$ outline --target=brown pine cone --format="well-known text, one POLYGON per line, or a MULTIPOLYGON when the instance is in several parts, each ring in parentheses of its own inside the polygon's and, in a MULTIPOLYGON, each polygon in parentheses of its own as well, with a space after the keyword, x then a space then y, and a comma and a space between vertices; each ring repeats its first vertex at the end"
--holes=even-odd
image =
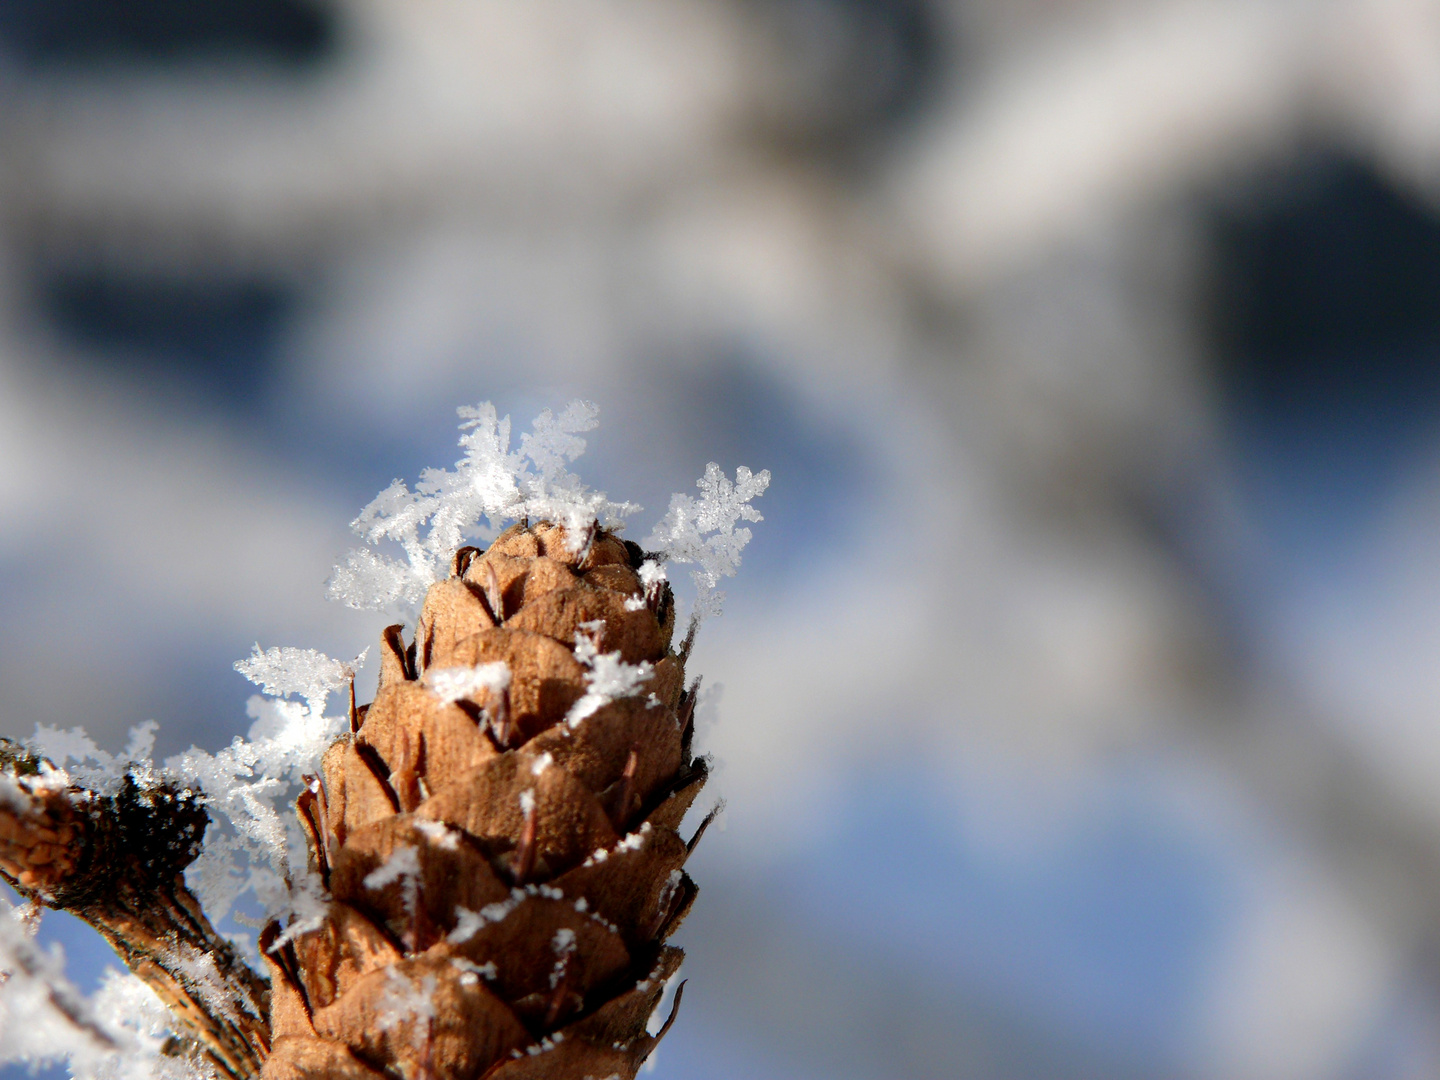
POLYGON ((272 973, 273 1051, 261 1074, 269 1079, 391 1076, 414 1080, 631 1078, 658 1041, 645 1027, 684 954, 664 943, 688 912, 697 889, 682 867, 699 834, 687 844, 676 831, 707 778, 705 764, 689 754, 696 690, 684 691, 684 650, 673 650, 674 602, 667 585, 641 586, 641 549, 598 528, 572 553, 561 526, 512 526, 483 554, 468 548, 456 553, 451 577, 429 589, 413 642, 405 648, 397 626, 382 637, 382 674, 375 701, 352 716, 353 734, 334 745, 297 808, 310 839, 311 858, 333 897, 323 925, 276 948, 277 925, 261 938, 272 973), (632 676, 622 697, 601 672, 632 676))

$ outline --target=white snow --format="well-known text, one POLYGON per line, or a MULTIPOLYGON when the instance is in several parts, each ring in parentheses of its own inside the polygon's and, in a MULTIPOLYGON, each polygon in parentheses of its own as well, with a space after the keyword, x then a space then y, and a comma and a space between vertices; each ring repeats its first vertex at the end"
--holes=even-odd
POLYGON ((139 767, 143 773, 154 742, 154 732, 158 726, 155 721, 146 721, 130 729, 127 749, 119 756, 100 749, 86 733, 78 727, 66 730, 39 724, 29 742, 30 747, 49 759, 55 768, 47 769, 42 765, 42 777, 27 777, 27 782, 33 787, 40 783, 62 788, 72 782, 103 794, 114 794, 125 775, 139 767))
POLYGON ((242 893, 252 892, 263 906, 266 918, 290 919, 287 936, 318 924, 324 913, 324 893, 318 877, 308 871, 305 842, 291 807, 303 784, 302 776, 316 772, 322 753, 348 727, 344 717, 324 717, 315 697, 303 704, 254 696, 246 705, 253 722, 246 739, 236 738, 231 745, 213 754, 197 748, 165 760, 163 771, 197 785, 212 816, 200 857, 186 869, 185 878, 213 921, 225 916, 242 893))
POLYGON ((618 855, 628 851, 638 851, 645 846, 645 838, 650 835, 650 823, 647 821, 636 830, 623 837, 615 846, 603 856, 597 851, 592 857, 597 862, 604 862, 611 854, 618 855))
POLYGON ((487 921, 481 913, 456 905, 456 926, 447 936, 447 940, 454 944, 461 944, 473 937, 475 933, 485 925, 487 921))
POLYGON ((434 974, 427 974, 416 980, 412 980, 398 970, 394 965, 386 969, 386 982, 380 998, 376 1022, 380 1030, 385 1031, 413 1020, 430 1020, 436 1017, 434 998, 438 980, 434 974))
POLYGON ((262 1008, 248 997, 242 1001, 235 1000, 212 955, 187 944, 181 944, 169 954, 168 961, 170 967, 180 973, 208 1011, 233 1023, 240 1023, 240 1007, 254 1016, 262 1017, 262 1008))
POLYGON ((171 1033, 172 1017, 152 991, 135 976, 108 969, 97 992, 87 1000, 64 976, 64 957, 58 945, 47 951, 33 943, 22 921, 16 918, 17 909, 0 898, 0 1028, 6 1035, 0 1042, 0 1063, 23 1062, 33 1067, 64 1063, 76 1080, 210 1080, 210 1074, 186 1059, 163 1057, 161 1047, 171 1033))
POLYGON ((462 957, 455 957, 449 961, 451 965, 462 972, 461 981, 463 985, 474 985, 478 978, 482 978, 488 981, 494 981, 498 976, 498 968, 495 961, 491 960, 482 965, 462 957))
POLYGON ((508 899, 486 905, 477 912, 457 905, 456 910, 457 924, 446 939, 453 944, 459 944, 468 940, 485 925, 505 919, 524 899, 527 894, 524 889, 515 888, 508 899))
POLYGON ((483 691, 493 695, 503 694, 511 683, 511 671, 503 660, 479 665, 428 669, 423 676, 424 683, 438 697, 447 703, 467 699, 472 700, 483 691))
POLYGON ((557 958, 549 979, 550 988, 554 989, 563 977, 572 955, 577 951, 577 937, 573 929, 563 927, 556 931, 551 943, 551 947, 557 958))
POLYGON ((371 872, 362 881, 367 889, 378 891, 397 881, 401 882, 402 894, 407 912, 414 915, 418 902, 420 867, 417 849, 406 844, 395 849, 385 863, 371 872))
POLYGON ((350 662, 335 660, 316 650, 291 647, 272 647, 262 652, 257 641, 250 656, 234 663, 234 668, 270 696, 287 697, 293 694, 303 698, 314 715, 322 713, 329 693, 343 686, 354 678, 357 667, 364 660, 365 652, 350 662))
POLYGON ((708 463, 704 476, 696 483, 702 492, 699 500, 684 494, 673 494, 667 513, 644 543, 646 549, 663 551, 669 560, 680 563, 696 563, 700 567, 691 573, 697 589, 695 614, 698 619, 720 614, 724 596, 716 587, 722 577, 734 576, 739 567, 741 552, 753 535, 748 528, 735 528, 737 521, 759 522, 764 519, 749 502, 763 494, 771 480, 768 469, 755 474, 743 466, 738 468, 735 481, 731 482, 717 464, 708 463))
POLYGON ((578 435, 597 426, 598 409, 588 402, 573 401, 557 416, 547 409, 534 420, 532 431, 521 436, 518 450, 511 451, 511 418, 500 419, 491 403, 459 409, 464 454, 453 471, 432 468, 422 472, 414 492, 397 479, 366 507, 351 525, 367 544, 336 567, 328 585, 329 595, 353 607, 384 609, 411 616, 428 586, 447 574, 452 553, 468 539, 491 540, 506 522, 523 518, 554 521, 567 527, 567 542, 578 552, 593 522, 609 528, 623 527, 623 516, 640 509, 633 504, 614 502, 590 489, 565 467, 581 455, 587 443, 578 435), (373 549, 384 540, 398 545, 406 558, 402 563, 373 549))
POLYGON ((460 839, 460 833, 447 827, 443 822, 417 818, 411 822, 413 827, 425 837, 429 843, 444 850, 457 850, 460 839))
POLYGON ((600 653, 596 639, 601 626, 598 622, 581 623, 575 638, 575 658, 588 669, 585 674, 587 692, 572 705, 565 718, 565 724, 573 729, 604 706, 622 698, 639 695, 643 690, 644 684, 654 673, 654 666, 648 660, 634 665, 623 662, 620 651, 600 653))

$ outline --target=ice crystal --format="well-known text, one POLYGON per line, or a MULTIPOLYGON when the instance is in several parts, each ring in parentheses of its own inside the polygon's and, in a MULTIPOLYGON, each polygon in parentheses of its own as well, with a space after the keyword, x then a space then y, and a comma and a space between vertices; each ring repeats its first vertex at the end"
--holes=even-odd
POLYGON ((326 901, 319 880, 307 870, 304 840, 290 807, 303 785, 303 775, 316 771, 320 757, 347 724, 343 716, 326 717, 323 712, 326 696, 352 676, 355 662, 339 662, 313 650, 273 649, 262 652, 257 645, 251 657, 235 666, 270 695, 300 694, 304 703, 254 695, 246 705, 252 721, 248 736, 213 754, 198 747, 166 760, 165 772, 201 789, 207 808, 220 819, 207 832, 200 856, 186 870, 186 879, 213 920, 225 916, 242 894, 253 893, 267 917, 291 920, 284 939, 320 922, 326 901))
POLYGON ((386 969, 386 982, 380 997, 376 1025, 383 1032, 414 1020, 433 1020, 436 1015, 434 996, 438 983, 435 975, 429 973, 416 981, 402 974, 395 966, 386 969))
POLYGON ((260 1005, 252 1000, 236 1002, 231 995, 231 988, 219 970, 213 956, 187 944, 182 944, 168 957, 174 969, 183 975, 188 985, 195 990, 204 1005, 213 1015, 223 1017, 233 1023, 240 1023, 239 1009, 243 1008, 254 1016, 263 1018, 264 1012, 260 1005))
MULTIPOLYGON (((586 449, 580 434, 597 426, 598 408, 578 399, 557 415, 545 409, 512 451, 510 417, 500 419, 491 403, 460 408, 463 456, 452 470, 426 469, 413 490, 398 478, 362 511, 351 525, 367 544, 334 569, 327 594, 355 608, 378 608, 410 618, 430 585, 447 575, 452 554, 467 540, 490 541, 507 522, 523 519, 548 520, 565 525, 567 542, 578 552, 593 523, 616 529, 638 505, 610 500, 603 492, 593 491, 566 467, 586 449), (375 549, 388 541, 403 551, 403 562, 375 549)), ((771 474, 738 467, 734 482, 713 462, 697 483, 702 497, 674 494, 668 511, 647 541, 647 547, 673 562, 698 564, 692 575, 697 591, 695 615, 702 618, 719 613, 723 600, 718 581, 734 574, 751 531, 735 524, 763 520, 750 502, 766 490, 771 474)), ((663 580, 664 570, 654 559, 640 568, 647 594, 663 580)))
POLYGON ((35 944, 13 906, 0 899, 0 1028, 6 1035, 0 1042, 0 1062, 65 1063, 74 1078, 93 1080, 209 1080, 210 1074, 190 1059, 163 1055, 162 1048, 171 1031, 172 1017, 152 991, 135 976, 107 970, 96 993, 87 999, 64 976, 64 956, 57 945, 46 951, 35 944))
POLYGON ((444 850, 457 850, 461 837, 461 833, 446 826, 443 822, 421 819, 412 820, 412 826, 427 839, 429 843, 444 850))
POLYGON ((74 782, 104 794, 114 794, 127 772, 146 772, 154 741, 154 733, 158 726, 155 721, 147 721, 130 729, 127 747, 120 755, 113 755, 99 748, 80 727, 66 730, 39 724, 30 740, 30 745, 58 768, 39 777, 26 778, 32 788, 41 782, 59 786, 74 782))
POLYGON ((610 501, 604 493, 591 490, 565 467, 581 455, 587 444, 580 434, 597 426, 598 409, 591 403, 574 400, 558 416, 545 409, 512 452, 510 417, 500 419, 491 403, 458 409, 462 420, 460 445, 465 453, 453 470, 426 469, 412 491, 398 478, 362 511, 351 525, 369 546, 353 552, 334 572, 327 587, 330 596, 356 608, 378 608, 411 615, 428 587, 447 573, 451 556, 467 539, 491 540, 507 522, 524 518, 551 520, 566 526, 568 542, 578 551, 592 522, 619 528, 625 515, 640 509, 633 504, 610 501), (373 550, 383 540, 398 544, 406 558, 403 562, 373 550))
POLYGON ((702 618, 720 613, 725 595, 717 589, 720 579, 736 574, 742 551, 753 535, 748 528, 735 528, 739 521, 760 522, 763 518, 750 502, 764 493, 770 482, 769 470, 753 473, 743 465, 737 469, 735 481, 731 482, 714 462, 708 464, 704 476, 696 483, 701 491, 701 499, 678 493, 672 496, 668 512, 644 543, 647 548, 663 552, 671 562, 699 564, 691 574, 697 590, 695 616, 702 618))
POLYGON ((456 917, 456 926, 446 938, 451 944, 460 944, 469 940, 477 932, 487 924, 503 921, 524 899, 527 894, 525 889, 515 888, 508 899, 491 903, 476 911, 457 905, 455 909, 456 917))
POLYGON ((378 891, 398 881, 401 885, 402 895, 405 908, 412 916, 417 909, 419 894, 419 882, 421 871, 417 849, 407 844, 395 849, 386 862, 363 878, 365 888, 378 891))
POLYGON ((473 986, 482 978, 489 982, 495 981, 498 977, 498 967, 495 961, 491 960, 482 965, 461 957, 455 957, 450 960, 451 965, 462 972, 461 980, 462 985, 473 986))
POLYGON ((297 695, 306 701, 312 713, 317 715, 323 712, 325 701, 329 694, 354 678, 357 666, 363 661, 365 652, 350 663, 335 660, 316 650, 291 647, 273 647, 262 652, 257 641, 250 656, 234 663, 235 670, 263 689, 266 694, 281 697, 297 695))
POLYGON ((511 673, 507 664, 501 660, 471 667, 452 667, 426 670, 423 679, 428 688, 442 700, 448 702, 475 698, 482 690, 494 696, 501 694, 510 686, 511 673))
POLYGON ((574 656, 586 667, 586 692, 570 707, 564 722, 573 729, 601 708, 615 700, 640 694, 654 672, 653 665, 647 661, 632 665, 622 661, 620 652, 600 653, 596 638, 599 625, 585 622, 576 633, 574 656))
POLYGON ((556 931, 551 943, 551 948, 557 958, 551 973, 549 983, 552 991, 565 976, 571 958, 577 949, 577 939, 575 931, 570 928, 562 928, 556 931))

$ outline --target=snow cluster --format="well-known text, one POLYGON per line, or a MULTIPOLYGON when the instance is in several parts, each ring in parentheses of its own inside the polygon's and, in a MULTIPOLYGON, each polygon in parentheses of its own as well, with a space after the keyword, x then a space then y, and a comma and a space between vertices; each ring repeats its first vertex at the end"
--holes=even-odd
MULTIPOLYGON (((410 979, 393 966, 386 969, 386 983, 380 998, 376 1026, 383 1032, 415 1020, 433 1020, 436 1016, 434 998, 438 982, 435 975, 427 974, 416 980, 410 979)), ((424 1031, 418 1031, 415 1037, 424 1038, 424 1031)))
POLYGON ((386 862, 365 876, 363 883, 367 889, 379 891, 398 881, 401 885, 403 901, 406 910, 413 918, 418 906, 421 869, 417 849, 408 845, 402 845, 394 850, 386 862))
MULTIPOLYGON (((512 888, 510 896, 505 900, 491 903, 475 911, 460 905, 455 906, 456 925, 446 938, 451 944, 461 944, 467 941, 486 925, 505 920, 528 897, 541 897, 546 899, 561 900, 565 895, 558 889, 545 884, 528 884, 512 888)), ((583 912, 584 908, 577 905, 576 910, 583 912)))
POLYGON ((552 990, 559 985, 560 981, 565 977, 570 960, 577 950, 577 938, 574 929, 563 927, 556 931, 551 943, 552 950, 557 958, 550 975, 549 984, 552 990))
POLYGON ((600 653, 596 639, 601 625, 594 623, 582 623, 576 634, 574 656, 587 669, 585 676, 587 691, 569 709, 564 721, 571 729, 575 728, 605 705, 625 697, 638 696, 654 672, 654 666, 647 661, 632 665, 621 661, 621 652, 600 653))
POLYGON ((753 536, 748 528, 735 528, 738 521, 760 522, 763 518, 750 502, 764 493, 771 481, 768 469, 755 474, 743 465, 737 469, 736 480, 731 482, 714 462, 708 464, 704 476, 696 483, 701 491, 701 499, 679 493, 672 495, 667 513, 644 543, 646 548, 663 552, 671 562, 698 564, 699 568, 691 573, 697 589, 695 616, 702 618, 720 613, 725 595, 716 588, 722 577, 733 576, 738 569, 742 550, 753 536))
POLYGON ((474 699, 482 690, 494 696, 501 694, 510 686, 511 673, 507 664, 501 660, 469 667, 455 667, 428 669, 422 678, 430 690, 443 701, 450 703, 464 699, 474 699))
POLYGON ((412 827, 426 838, 429 843, 443 850, 457 850, 461 839, 461 833, 448 827, 442 822, 423 819, 412 820, 412 827))
MULTIPOLYGON (((545 409, 512 452, 510 417, 500 419, 491 403, 460 408, 463 456, 453 470, 426 469, 412 491, 398 478, 362 511, 351 526, 367 543, 336 567, 328 584, 328 595, 350 606, 412 617, 428 587, 448 574, 451 556, 468 540, 491 541, 507 522, 524 519, 549 520, 565 525, 568 542, 578 551, 592 523, 615 529, 640 507, 589 489, 568 467, 587 447, 580 434, 598 426, 598 408, 577 399, 557 416, 545 409), (387 541, 400 546, 404 561, 382 554, 375 546, 387 541)), ((675 493, 666 514, 644 545, 671 562, 698 564, 692 576, 697 588, 696 617, 718 614, 724 599, 717 583, 735 572, 752 532, 736 523, 763 519, 751 504, 769 486, 770 472, 738 468, 734 482, 712 461, 699 481, 700 498, 675 493)), ((641 569, 646 588, 663 576, 663 568, 654 560, 641 569)))
POLYGON ((280 697, 296 695, 305 700, 311 712, 317 715, 323 711, 325 700, 329 693, 345 685, 354 677, 368 650, 349 663, 335 660, 316 650, 290 647, 273 647, 262 652, 257 642, 251 656, 234 663, 235 670, 260 687, 268 695, 280 697))
POLYGON ((213 922, 224 918, 246 892, 252 894, 266 919, 292 920, 291 934, 317 923, 326 902, 318 879, 308 872, 304 840, 291 808, 307 773, 317 772, 321 755, 346 727, 345 717, 323 715, 328 695, 348 683, 364 654, 349 662, 337 661, 315 650, 292 648, 261 650, 257 644, 251 656, 236 663, 236 669, 261 687, 266 696, 252 696, 246 706, 252 723, 247 736, 214 753, 196 748, 169 758, 159 768, 150 760, 156 725, 149 721, 132 729, 126 750, 118 756, 99 749, 83 731, 38 726, 30 744, 58 767, 56 775, 25 778, 26 783, 75 783, 104 794, 116 792, 127 773, 144 783, 164 775, 199 790, 211 819, 199 857, 185 870, 186 881, 213 922), (293 693, 302 701, 282 700, 293 693))
POLYGON ((293 802, 304 786, 304 776, 318 771, 321 755, 348 726, 345 715, 325 716, 327 696, 348 682, 364 654, 347 664, 309 649, 275 648, 262 652, 257 645, 251 657, 236 664, 238 670, 260 686, 267 696, 252 696, 246 710, 253 722, 247 735, 214 754, 196 747, 164 761, 163 772, 199 788, 211 817, 200 856, 187 869, 184 877, 214 922, 229 914, 240 897, 251 893, 263 913, 260 923, 272 918, 289 922, 284 940, 319 924, 327 901, 319 878, 308 869, 305 841, 293 812, 293 802), (303 701, 282 700, 287 694, 298 694, 303 701))
POLYGON ((592 522, 611 528, 623 526, 623 516, 639 509, 635 504, 613 502, 602 492, 592 491, 565 467, 584 452, 587 443, 579 435, 598 426, 598 408, 589 402, 573 401, 557 416, 547 409, 540 414, 512 452, 510 418, 499 419, 493 404, 460 408, 463 456, 452 470, 426 469, 413 492, 398 478, 362 511, 351 525, 368 546, 353 552, 336 568, 328 586, 329 596, 357 609, 377 608, 411 615, 429 586, 447 575, 452 554, 469 539, 492 540, 508 520, 546 519, 566 526, 568 542, 578 551, 592 522), (406 558, 403 562, 377 552, 374 546, 384 540, 398 544, 406 558))
POLYGON ((33 787, 39 780, 62 786, 73 782, 102 794, 113 794, 119 787, 126 773, 138 771, 148 776, 149 761, 158 724, 154 721, 146 721, 130 729, 127 747, 121 755, 113 755, 99 748, 81 728, 63 729, 38 724, 29 744, 56 767, 56 773, 43 773, 39 778, 26 778, 27 786, 33 787))

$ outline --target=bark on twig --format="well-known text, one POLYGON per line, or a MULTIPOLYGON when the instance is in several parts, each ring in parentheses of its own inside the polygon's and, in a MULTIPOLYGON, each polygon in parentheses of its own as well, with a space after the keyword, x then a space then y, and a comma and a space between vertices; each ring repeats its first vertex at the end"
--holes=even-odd
POLYGON ((198 792, 161 782, 141 784, 128 775, 116 794, 101 794, 67 782, 49 763, 7 740, 0 740, 0 873, 23 897, 77 916, 93 926, 174 1013, 189 1042, 225 1075, 238 1079, 256 1076, 269 1049, 268 986, 213 928, 183 881, 182 870, 198 855, 207 820, 198 792))

